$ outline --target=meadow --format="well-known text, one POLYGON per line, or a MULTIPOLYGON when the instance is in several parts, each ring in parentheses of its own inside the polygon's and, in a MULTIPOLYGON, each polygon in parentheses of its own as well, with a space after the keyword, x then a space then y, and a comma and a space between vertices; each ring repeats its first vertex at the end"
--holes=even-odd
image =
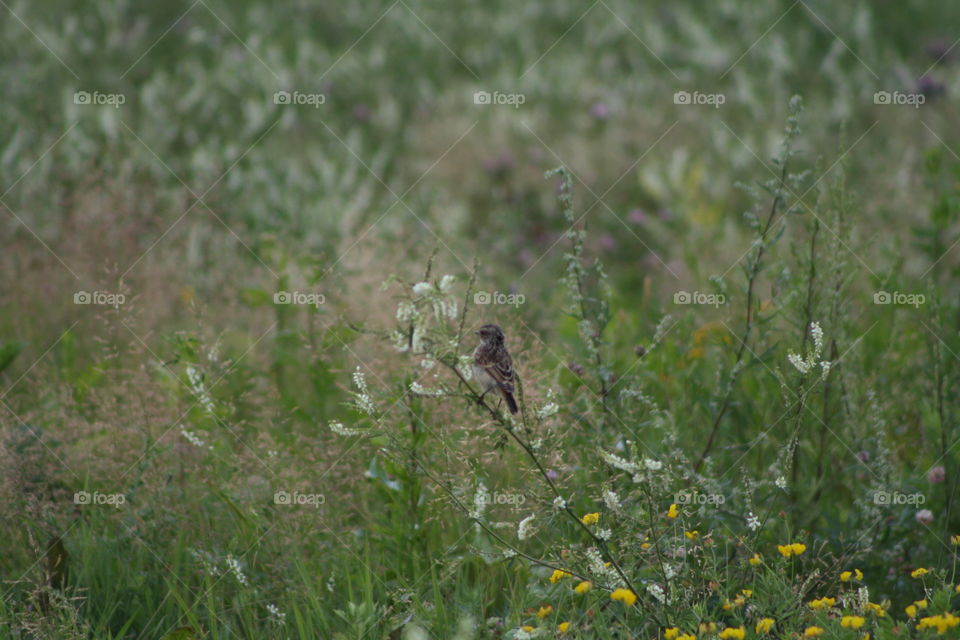
POLYGON ((960 638, 959 379, 960 373, 960 111, 960 4, 927 1, 725 0, 437 3, 424 0, 378 0, 364 3, 173 0, 164 3, 0 0, 0 267, 0 590, 0 639, 569 639, 960 638), (479 326, 500 325, 515 367, 518 414, 480 386, 472 366, 479 326))

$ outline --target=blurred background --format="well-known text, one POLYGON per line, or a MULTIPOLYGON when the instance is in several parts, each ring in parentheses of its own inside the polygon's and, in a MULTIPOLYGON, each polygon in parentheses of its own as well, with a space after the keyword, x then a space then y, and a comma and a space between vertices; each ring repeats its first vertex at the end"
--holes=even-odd
MULTIPOLYGON (((562 315, 567 224, 557 203, 558 182, 543 173, 564 164, 574 177, 574 212, 587 231, 586 256, 603 261, 613 313, 606 336, 612 379, 627 372, 669 313, 671 333, 661 366, 643 373, 691 436, 687 453, 696 462, 717 408, 708 391, 729 359, 743 322, 744 264, 756 231, 746 211, 766 215, 762 188, 781 173, 778 156, 793 95, 803 97, 789 219, 775 230, 799 239, 776 246, 777 263, 757 286, 756 299, 786 310, 803 307, 804 253, 817 223, 821 242, 831 246, 850 312, 844 333, 876 390, 878 407, 860 406, 860 437, 882 430, 901 470, 929 467, 947 453, 940 432, 926 431, 937 411, 926 382, 953 369, 960 349, 954 312, 943 326, 873 306, 880 290, 956 298, 958 107, 960 5, 925 1, 836 3, 819 0, 630 2, 621 0, 448 3, 414 0, 354 3, 196 0, 158 3, 7 0, 0 9, 0 265, 0 386, 4 473, 0 510, 14 550, 3 558, 5 618, 13 629, 44 608, 29 600, 37 585, 61 580, 104 591, 76 615, 92 624, 75 637, 160 637, 180 622, 226 634, 215 622, 181 619, 192 605, 165 599, 173 575, 204 582, 178 563, 210 553, 223 559, 257 542, 266 529, 248 523, 247 506, 272 495, 277 473, 291 484, 320 475, 338 491, 367 491, 369 497, 328 517, 336 536, 367 529, 381 499, 363 487, 382 472, 323 426, 355 415, 342 404, 356 360, 376 362, 381 348, 363 341, 358 327, 393 323, 397 300, 380 288, 390 273, 415 283, 434 251, 434 272, 467 280, 476 267, 476 289, 525 296, 523 305, 482 308, 482 317, 504 324, 521 360, 539 358, 569 387, 577 323, 562 315), (207 488, 182 510, 140 505, 113 528, 78 517, 70 495, 99 486, 126 494, 185 491, 184 482, 207 488), (841 177, 848 207, 842 230, 824 222, 823 192, 841 177), (683 306, 678 292, 722 293, 732 304, 683 306), (275 294, 307 290, 324 298, 315 306, 276 304, 275 294), (74 575, 56 577, 62 545, 74 575), (214 463, 194 456, 203 446, 219 453, 214 463)), ((319 537, 316 522, 290 524, 302 558, 318 558, 343 544, 319 537)), ((369 531, 352 547, 379 573, 410 539, 376 545, 369 531)), ((721 433, 726 445, 746 442, 753 419, 747 401, 721 433)), ((277 592, 295 571, 278 550, 260 569, 277 592)), ((315 598, 335 598, 325 587, 335 573, 303 560, 315 598)), ((855 465, 856 442, 820 459, 855 465)), ((846 526, 817 508, 805 526, 846 526)), ((433 538, 438 553, 458 538, 447 530, 433 538)), ((756 346, 761 361, 778 338, 756 346)), ((360 581, 350 595, 378 589, 360 581)), ((770 460, 758 454, 752 467, 761 471, 770 460)), ((770 407, 781 405, 770 379, 770 407)), ((343 616, 365 616, 337 602, 343 616)))

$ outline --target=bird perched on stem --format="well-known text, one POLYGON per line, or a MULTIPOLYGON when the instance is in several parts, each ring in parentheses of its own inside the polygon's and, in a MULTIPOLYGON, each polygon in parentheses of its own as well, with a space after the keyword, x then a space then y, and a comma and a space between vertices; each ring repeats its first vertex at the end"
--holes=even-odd
POLYGON ((511 357, 505 345, 505 337, 500 327, 495 324, 485 324, 475 333, 481 337, 481 342, 475 350, 473 372, 474 376, 483 387, 483 391, 480 400, 492 389, 496 389, 503 398, 512 414, 518 413, 518 407, 513 395, 514 387, 514 375, 511 357))

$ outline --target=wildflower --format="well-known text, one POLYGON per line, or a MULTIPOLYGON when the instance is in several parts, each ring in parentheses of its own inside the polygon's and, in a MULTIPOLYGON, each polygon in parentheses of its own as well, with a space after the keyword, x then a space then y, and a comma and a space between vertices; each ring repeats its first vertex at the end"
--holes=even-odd
POLYGON ((644 464, 647 469, 653 471, 658 471, 662 469, 663 464, 661 461, 653 460, 648 458, 644 460, 644 464))
POLYGON ((357 390, 354 394, 357 406, 363 413, 372 416, 376 413, 376 409, 372 399, 369 394, 369 392, 364 375, 358 365, 352 377, 357 390))
POLYGON ((955 591, 956 593, 960 593, 960 584, 958 584, 957 586, 956 584, 955 591))
POLYGON ((707 623, 700 623, 698 628, 700 634, 705 634, 712 633, 716 631, 716 623, 712 622, 707 623))
POLYGON ((586 593, 592 589, 592 582, 588 581, 583 581, 579 583, 574 587, 574 592, 581 595, 586 593))
POLYGON ((759 518, 755 516, 752 512, 749 512, 746 519, 746 523, 748 527, 751 531, 756 531, 761 525, 759 518))
POLYGON ((558 510, 564 510, 567 505, 565 499, 560 496, 554 498, 552 503, 554 508, 558 510))
POLYGON ((816 626, 810 626, 805 629, 804 633, 804 637, 818 637, 824 634, 824 629, 816 626))
POLYGON ((597 530, 595 535, 600 539, 605 541, 610 539, 612 535, 612 531, 608 528, 603 528, 597 530))
POLYGON ((944 466, 935 466, 928 471, 927 478, 929 483, 933 484, 937 484, 945 482, 946 474, 944 466))
POLYGON ((880 605, 875 603, 867 602, 865 607, 870 611, 875 614, 879 617, 885 616, 885 612, 884 608, 880 605))
POLYGON ((433 285, 427 282, 419 282, 413 286, 412 290, 415 295, 419 297, 424 296, 430 294, 433 290, 433 285))
POLYGON ((679 513, 677 506, 674 502, 670 506, 666 514, 668 518, 674 519, 678 517, 679 513))
POLYGON ((908 617, 912 618, 916 616, 918 611, 916 605, 912 604, 905 607, 905 612, 908 617))
POLYGON ((612 511, 619 511, 622 507, 622 505, 619 496, 613 491, 608 490, 603 492, 603 500, 608 509, 612 511))
POLYGON ((788 361, 799 371, 805 375, 818 365, 822 368, 824 378, 829 372, 831 364, 829 361, 820 361, 820 357, 823 347, 823 331, 818 322, 815 322, 810 324, 810 332, 813 339, 813 350, 807 353, 806 357, 802 359, 799 354, 792 352, 788 353, 788 361))
POLYGON ((798 556, 802 554, 806 551, 806 545, 799 543, 793 543, 786 545, 778 545, 777 550, 783 557, 788 558, 792 556, 798 556))
POLYGON ((275 604, 269 603, 265 606, 271 619, 275 622, 281 625, 285 623, 285 618, 286 614, 281 612, 275 604))
POLYGON ((685 531, 684 534, 687 539, 693 541, 699 539, 699 534, 698 530, 693 530, 689 531, 685 531))
POLYGON ((762 558, 759 553, 754 553, 748 561, 751 566, 756 566, 762 564, 762 558))
POLYGON ((477 491, 474 497, 474 508, 470 512, 470 517, 478 520, 482 517, 484 512, 491 501, 489 492, 484 483, 481 480, 478 484, 477 491))
POLYGON ((651 594, 655 599, 662 604, 666 602, 666 596, 662 587, 655 583, 651 583, 647 585, 647 592, 651 594))
POLYGON ((651 543, 645 542, 640 544, 642 550, 647 550, 652 547, 651 543))
POLYGON ((912 578, 916 579, 921 577, 929 573, 928 569, 924 568, 919 568, 910 573, 912 578))
POLYGON ((840 578, 841 582, 849 582, 852 578, 858 581, 863 580, 863 573, 859 569, 855 569, 852 571, 844 571, 840 573, 840 578))
POLYGON ((865 618, 858 616, 842 616, 840 621, 841 627, 855 629, 860 629, 865 622, 865 618))
POLYGON ((233 573, 240 584, 244 586, 249 586, 249 581, 243 572, 239 561, 231 555, 227 555, 225 562, 229 570, 233 573))
POLYGON ((585 525, 589 525, 594 524, 598 522, 600 518, 600 514, 595 512, 593 513, 589 513, 585 515, 581 518, 581 522, 585 525))
POLYGON ((181 426, 181 434, 192 444, 197 447, 203 448, 207 444, 193 432, 181 426))
POLYGON ((535 518, 535 514, 532 514, 519 522, 517 535, 519 540, 525 540, 532 534, 533 528, 532 523, 535 518))
POLYGON ((679 629, 676 627, 672 627, 664 629, 664 640, 676 640, 680 633, 679 629))
POLYGON ((557 629, 559 633, 564 633, 568 631, 570 627, 571 622, 563 622, 558 625, 557 629))
POLYGON ((938 634, 944 634, 947 630, 957 626, 960 622, 960 618, 948 612, 943 614, 921 618, 917 626, 917 630, 923 630, 936 628, 938 634))
POLYGON ((950 538, 952 546, 960 546, 960 535, 954 535, 950 538))
POLYGON ((743 640, 745 637, 745 631, 743 627, 729 627, 720 632, 719 638, 726 640, 726 639, 735 640, 743 640))
POLYGON ((623 588, 618 588, 611 593, 610 596, 611 600, 618 601, 622 601, 626 606, 631 606, 636 602, 637 598, 636 594, 631 590, 623 588))
POLYGON ((570 572, 563 570, 555 569, 549 579, 551 583, 555 583, 564 578, 569 577, 572 575, 570 572))
POLYGON ((934 519, 933 512, 929 509, 923 509, 916 512, 915 518, 918 523, 924 525, 928 525, 932 523, 934 519))
POLYGON ((779 476, 775 481, 775 486, 782 490, 787 490, 787 482, 784 476, 779 476))
POLYGON ((546 605, 540 607, 537 613, 537 617, 541 619, 545 618, 547 616, 552 613, 553 609, 552 605, 546 605))
POLYGON ((676 640, 698 640, 695 638, 697 637, 692 634, 683 634, 678 636, 676 640))
POLYGON ((926 599, 922 599, 922 600, 915 601, 914 603, 918 608, 919 609, 923 610, 927 609, 928 605, 928 601, 926 599))
POLYGON ((809 607, 814 610, 818 610, 824 608, 829 608, 834 606, 836 602, 835 598, 826 597, 821 598, 813 600, 808 603, 809 607))
POLYGON ((330 421, 328 424, 328 428, 334 433, 341 436, 354 436, 361 435, 364 431, 344 426, 340 421, 330 421))
POLYGON ((758 621, 755 628, 755 632, 758 634, 765 634, 769 632, 775 624, 775 620, 772 618, 763 618, 758 621))

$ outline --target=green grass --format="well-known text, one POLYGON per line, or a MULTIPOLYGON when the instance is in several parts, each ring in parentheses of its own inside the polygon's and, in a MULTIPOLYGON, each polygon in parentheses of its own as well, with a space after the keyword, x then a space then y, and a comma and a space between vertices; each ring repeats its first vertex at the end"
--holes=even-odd
POLYGON ((1 559, 0 638, 523 638, 526 634, 586 638, 660 638, 668 628, 708 638, 774 618, 772 637, 795 637, 818 625, 829 638, 930 638, 957 608, 957 488, 958 262, 957 49, 952 48, 960 7, 942 3, 682 2, 378 3, 57 2, 0 6, 0 134, 0 264, 0 518, 8 537, 1 559), (502 325, 518 372, 523 416, 511 422, 489 394, 481 404, 464 365, 484 321, 502 325), (877 91, 915 96, 927 92, 920 108, 876 103, 877 91), (474 104, 477 91, 523 95, 520 106, 474 104), (74 304, 78 291, 125 296, 118 306, 74 304), (682 92, 723 95, 721 107, 675 104, 682 92), (319 305, 276 304, 277 293, 323 294, 319 305), (275 103, 282 91, 324 97, 320 106, 275 103), (822 348, 805 373, 790 362, 815 351, 814 323, 823 329, 822 348), (120 106, 77 104, 76 93, 108 96, 120 106), (483 304, 483 292, 521 297, 517 305, 483 304), (123 504, 77 504, 80 491, 123 504), (626 586, 638 597, 632 606, 609 597, 626 586), (707 296, 717 304, 681 304, 684 294, 707 296), (784 557, 777 546, 805 544, 799 557, 784 557), (307 495, 308 504, 284 504, 279 495, 307 495), (881 291, 910 297, 876 305, 881 291), (824 596, 836 602, 816 611, 807 603, 824 596))

